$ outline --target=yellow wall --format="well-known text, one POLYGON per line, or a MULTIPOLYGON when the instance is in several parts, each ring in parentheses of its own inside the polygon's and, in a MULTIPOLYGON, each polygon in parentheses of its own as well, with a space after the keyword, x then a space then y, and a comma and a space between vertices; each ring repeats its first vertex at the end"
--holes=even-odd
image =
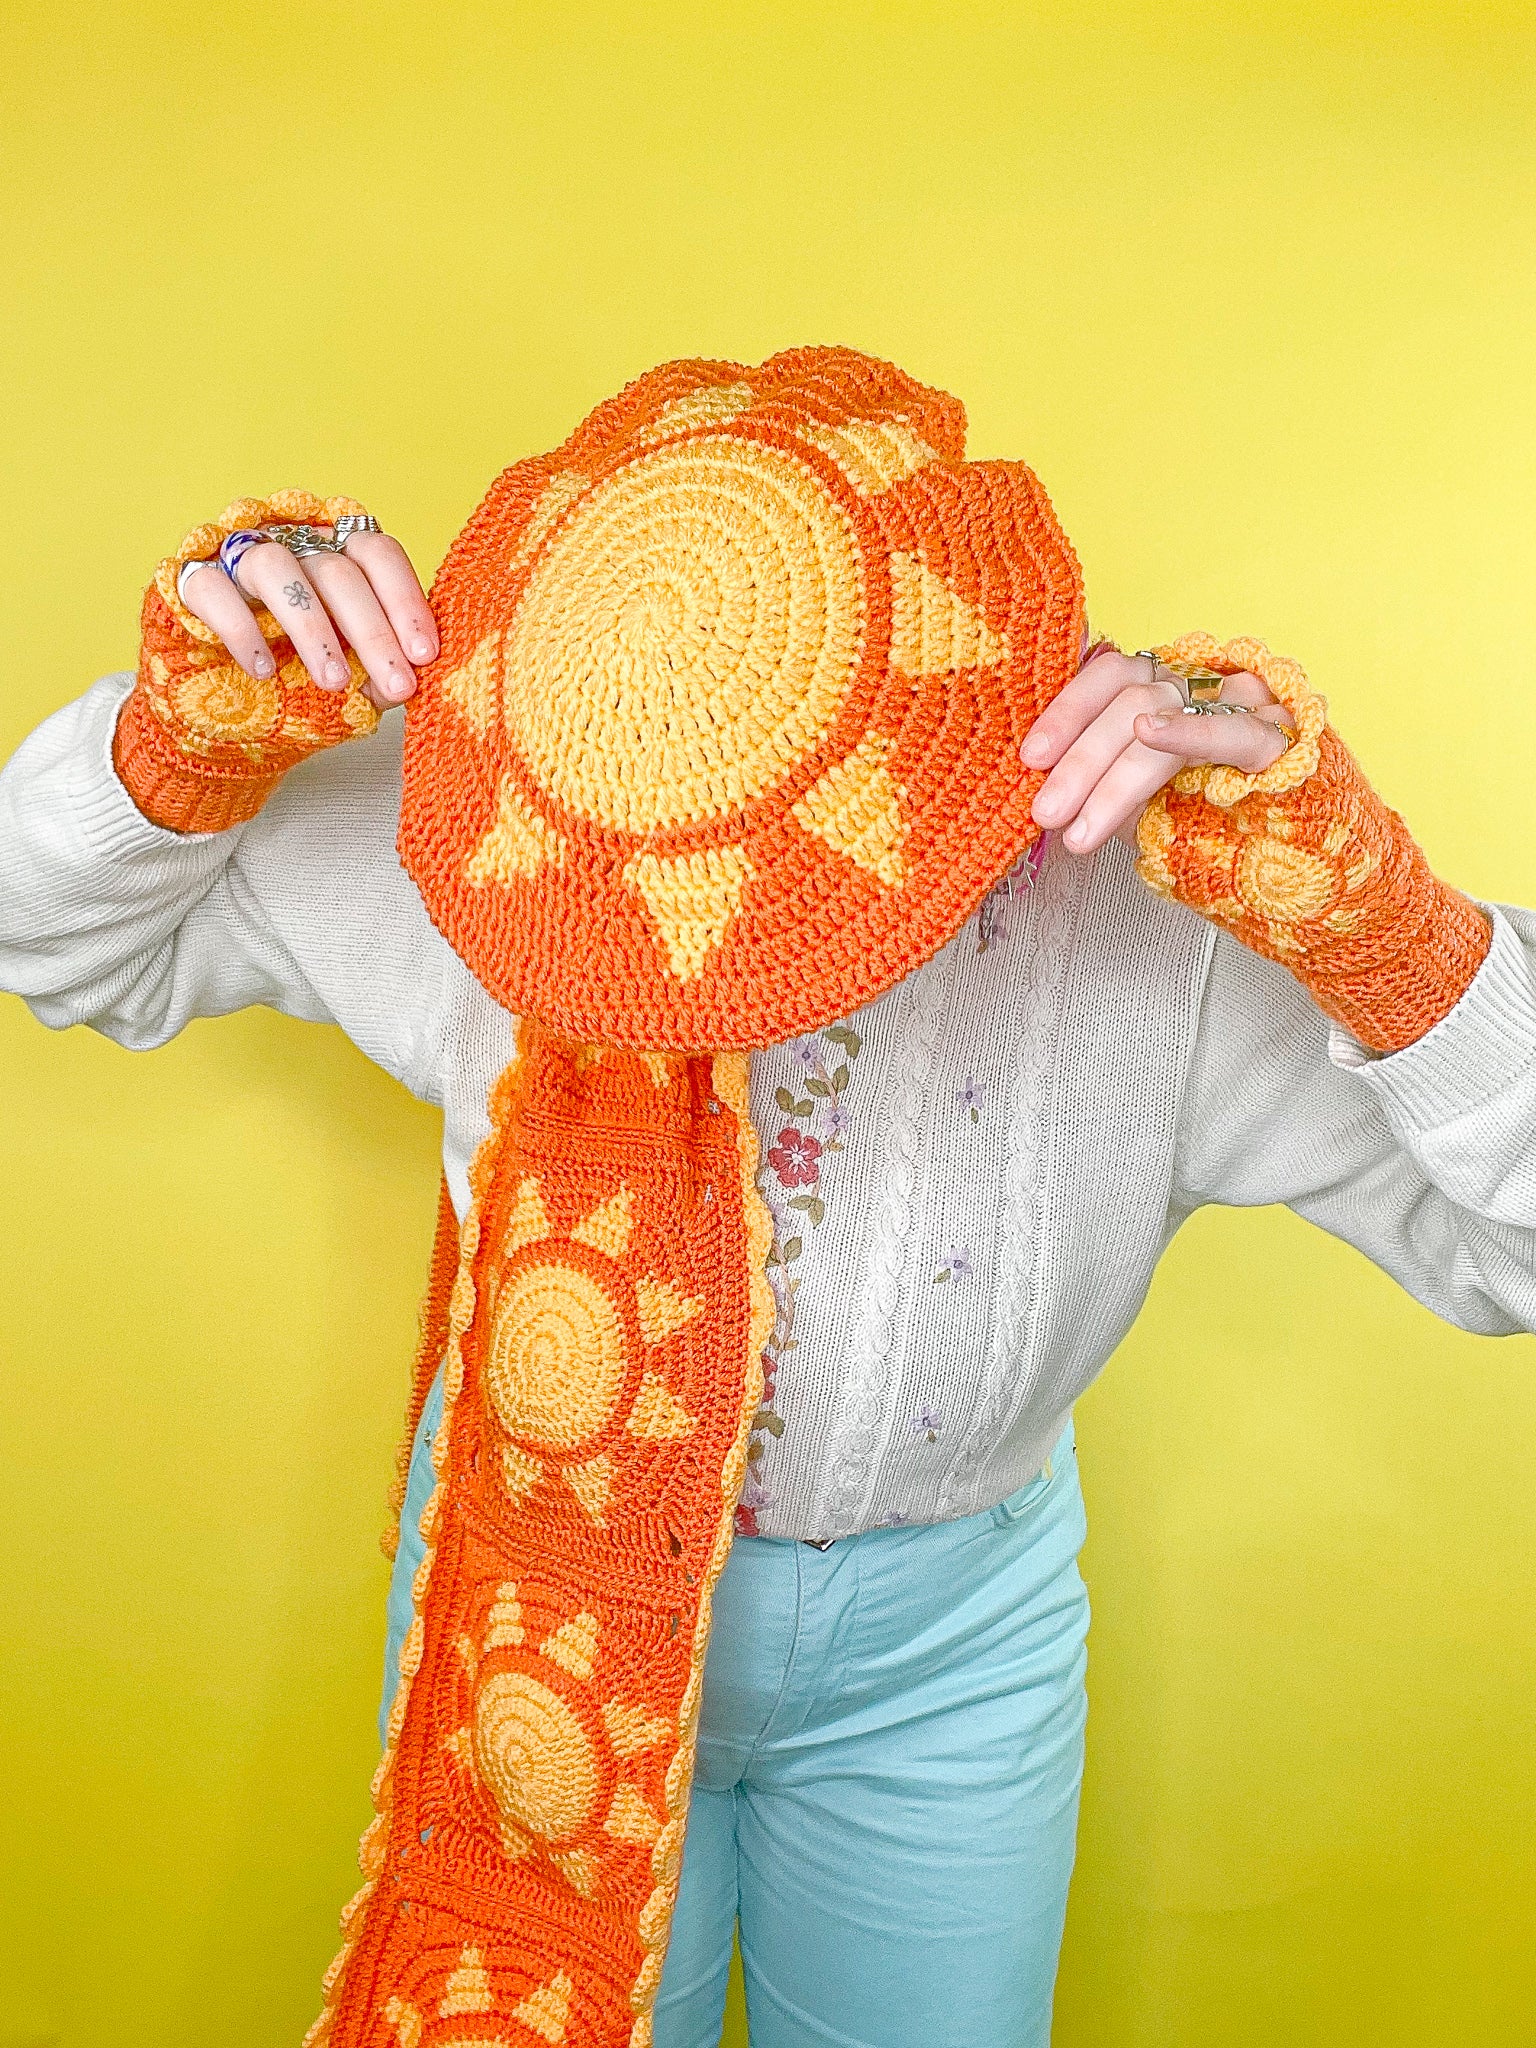
MULTIPOLYGON (((1475 890, 1536 902, 1528 784, 1536 750, 1533 43, 1529 8, 1454 4, 915 5, 905 0, 589 5, 83 3, 8 8, 0 70, 5 254, 0 399, 0 752, 96 674, 132 658, 136 595, 162 548, 236 492, 298 482, 360 494, 431 564, 489 476, 655 359, 839 339, 887 354, 968 399, 975 452, 1025 454, 1045 476, 1084 559, 1096 621, 1134 644, 1193 625, 1258 632, 1307 661, 1367 763, 1446 871, 1475 890)), ((0 2048, 283 2048, 309 2020, 366 1808, 384 1569, 374 1547, 433 1205, 435 1124, 332 1034, 253 1013, 134 1060, 83 1033, 59 1040, 0 1003, 5 1702, 0 2048)), ((1056 2037, 1070 2048, 1516 2043, 1535 2040, 1536 1353, 1444 1330, 1356 1258, 1280 1214, 1200 1218, 1170 1253, 1144 1321, 1081 1414, 1095 1608, 1089 1784, 1056 2037)))

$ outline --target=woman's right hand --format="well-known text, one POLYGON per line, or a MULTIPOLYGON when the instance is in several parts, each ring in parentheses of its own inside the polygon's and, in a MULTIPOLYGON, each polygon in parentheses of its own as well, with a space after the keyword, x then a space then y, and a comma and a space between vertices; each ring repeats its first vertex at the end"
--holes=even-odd
POLYGON ((238 583, 214 561, 184 577, 181 602, 218 637, 235 661, 252 676, 262 680, 274 674, 274 657, 256 621, 255 608, 263 605, 279 623, 316 685, 332 692, 345 690, 349 675, 344 648, 352 647, 368 676, 362 692, 381 710, 405 701, 416 691, 416 670, 434 660, 440 647, 437 627, 413 567, 401 544, 387 533, 354 533, 341 553, 317 553, 299 558, 275 540, 251 546, 238 562, 238 583))

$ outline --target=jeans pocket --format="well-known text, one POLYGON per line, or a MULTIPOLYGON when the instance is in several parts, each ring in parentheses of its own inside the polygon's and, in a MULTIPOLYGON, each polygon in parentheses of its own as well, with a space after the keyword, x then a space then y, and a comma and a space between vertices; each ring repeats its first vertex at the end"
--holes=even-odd
POLYGON ((1049 1458, 1044 1467, 1035 1477, 995 1506, 992 1512, 994 1522, 1000 1526, 1011 1525, 1023 1519, 1035 1509, 1050 1490, 1057 1475, 1058 1469, 1049 1458))

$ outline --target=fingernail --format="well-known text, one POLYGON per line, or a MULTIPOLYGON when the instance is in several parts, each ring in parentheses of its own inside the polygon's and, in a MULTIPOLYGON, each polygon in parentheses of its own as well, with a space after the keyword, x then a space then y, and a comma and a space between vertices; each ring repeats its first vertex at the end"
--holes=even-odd
POLYGON ((275 670, 275 664, 269 653, 264 651, 254 657, 252 664, 252 672, 259 679, 264 679, 271 676, 275 670))
POLYGON ((414 659, 420 662, 425 662, 433 656, 434 650, 432 641, 425 634, 418 634, 411 642, 411 652, 414 659))
POLYGON ((1078 850, 1084 845, 1088 837, 1088 832, 1086 827, 1079 823, 1075 823, 1064 833, 1063 838, 1064 843, 1069 849, 1078 850))
POLYGON ((389 701, 397 703, 402 701, 410 695, 414 686, 413 679, 403 675, 392 669, 381 688, 383 693, 389 701))
POLYGON ((1031 734, 1024 740, 1019 749, 1020 760, 1026 767, 1043 765, 1049 756, 1049 748, 1042 736, 1031 734))
POLYGON ((1160 715, 1146 715, 1146 721, 1154 731, 1165 731, 1172 726, 1173 720, 1170 716, 1160 715))
POLYGON ((349 672, 346 664, 337 658, 332 658, 325 665, 325 681, 333 686, 345 685, 349 677, 349 672))
POLYGON ((1036 822, 1043 826, 1050 826, 1058 822, 1062 812, 1061 801, 1053 795, 1043 795, 1037 797, 1032 807, 1032 815, 1036 822))

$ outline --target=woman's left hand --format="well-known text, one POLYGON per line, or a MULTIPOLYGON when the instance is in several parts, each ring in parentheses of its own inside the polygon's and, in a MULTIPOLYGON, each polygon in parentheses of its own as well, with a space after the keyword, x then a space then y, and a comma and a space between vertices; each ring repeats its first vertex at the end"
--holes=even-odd
POLYGON ((1038 717, 1019 750, 1025 767, 1050 770, 1031 810, 1041 828, 1060 831, 1065 846, 1074 853, 1089 854, 1117 834, 1134 844, 1135 827, 1147 802, 1189 762, 1220 762, 1252 775, 1268 767, 1286 751, 1282 735, 1293 728, 1291 714, 1256 676, 1242 671, 1225 680, 1221 700, 1247 706, 1244 714, 1191 715, 1184 710, 1181 692, 1165 675, 1151 681, 1148 659, 1107 650, 1094 654, 1038 717))

